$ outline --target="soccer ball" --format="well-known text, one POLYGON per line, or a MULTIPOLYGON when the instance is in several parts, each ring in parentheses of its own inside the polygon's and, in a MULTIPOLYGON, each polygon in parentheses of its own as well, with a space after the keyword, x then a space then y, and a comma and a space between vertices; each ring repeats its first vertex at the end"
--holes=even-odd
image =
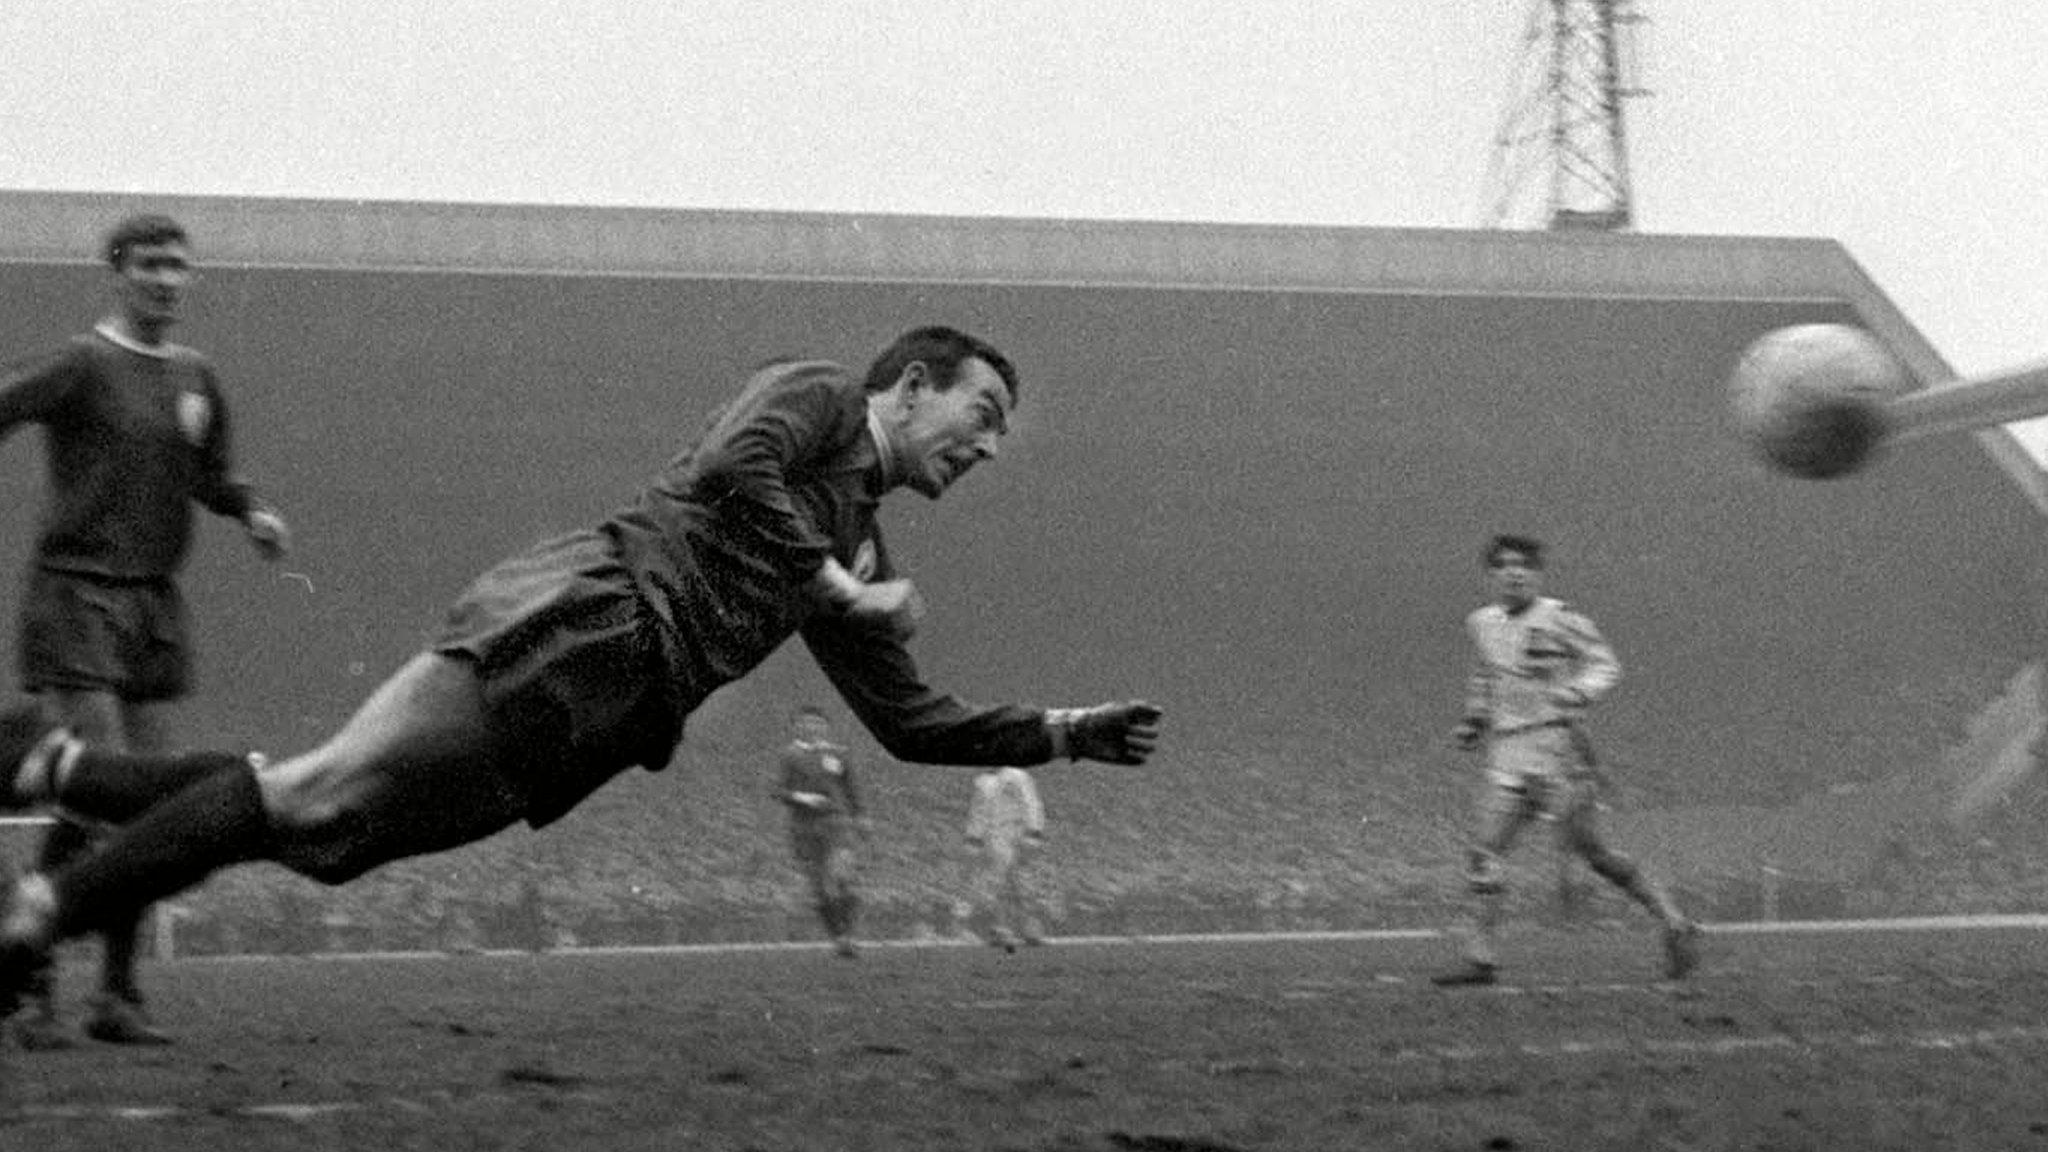
POLYGON ((1751 343, 1738 361, 1728 382, 1735 426, 1771 466, 1801 478, 1820 479, 1844 476, 1864 467, 1884 439, 1888 423, 1882 403, 1910 389, 1912 379, 1895 357, 1865 329, 1839 324, 1803 324, 1772 330, 1751 343))

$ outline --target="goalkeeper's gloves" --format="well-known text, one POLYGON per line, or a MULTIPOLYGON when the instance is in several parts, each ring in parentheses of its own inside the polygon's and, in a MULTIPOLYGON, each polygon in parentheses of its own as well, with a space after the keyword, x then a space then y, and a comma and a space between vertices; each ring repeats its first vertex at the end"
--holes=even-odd
POLYGON ((1054 709, 1045 714, 1054 757, 1065 757, 1071 760, 1089 759, 1113 764, 1136 765, 1144 763, 1156 746, 1162 710, 1143 701, 1127 701, 1080 709, 1054 709))

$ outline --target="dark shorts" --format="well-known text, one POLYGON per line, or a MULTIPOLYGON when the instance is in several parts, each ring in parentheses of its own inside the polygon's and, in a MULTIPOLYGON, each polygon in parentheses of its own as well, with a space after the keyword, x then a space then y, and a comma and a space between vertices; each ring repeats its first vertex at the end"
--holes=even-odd
POLYGON ((836 814, 794 817, 790 823, 790 840, 793 853, 800 864, 808 870, 822 869, 829 863, 833 852, 851 844, 849 823, 843 816, 836 814))
POLYGON ((528 800, 526 820, 537 827, 560 817, 613 776, 635 765, 658 771, 666 765, 680 737, 681 723, 665 692, 668 673, 656 621, 603 535, 588 531, 548 541, 485 572, 456 600, 432 646, 439 653, 472 663, 493 718, 517 735, 530 753, 506 768, 528 800))
POLYGON ((180 698, 189 692, 192 662, 185 605, 172 578, 120 579, 31 568, 19 617, 19 666, 25 690, 109 691, 126 701, 160 701, 180 698))

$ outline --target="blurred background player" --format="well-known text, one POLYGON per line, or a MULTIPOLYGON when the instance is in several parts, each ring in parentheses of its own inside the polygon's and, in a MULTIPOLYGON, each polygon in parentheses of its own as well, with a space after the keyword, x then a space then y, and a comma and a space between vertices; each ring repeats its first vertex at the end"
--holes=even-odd
POLYGON ((1597 822, 1599 778, 1582 717, 1619 682, 1621 670, 1615 654, 1589 618, 1542 594, 1543 544, 1526 536, 1502 535, 1491 539, 1484 553, 1495 599, 1469 615, 1466 626, 1476 651, 1463 717, 1454 730, 1456 744, 1470 751, 1485 744, 1487 755, 1475 843, 1469 851, 1466 881, 1477 903, 1462 967, 1434 978, 1443 986, 1489 985, 1496 981, 1495 935, 1505 901, 1504 857, 1529 821, 1542 819, 1556 822, 1560 846, 1581 858, 1590 869, 1645 907, 1660 920, 1665 976, 1682 980, 1696 967, 1698 930, 1637 864, 1606 846, 1597 822))
POLYGON ((792 850, 809 887, 814 906, 839 955, 850 958, 858 955, 853 935, 860 903, 856 887, 854 838, 868 835, 869 826, 845 749, 830 742, 830 723, 821 709, 807 705, 792 720, 793 738, 782 753, 776 798, 789 809, 792 850))
POLYGON ((964 838, 978 853, 973 889, 977 905, 975 919, 986 926, 985 940, 992 945, 1013 953, 1019 942, 1034 946, 1044 943, 1042 926, 1028 905, 1024 873, 1028 860, 1043 848, 1044 811, 1031 773, 1016 767, 1002 767, 976 775, 964 838))
POLYGON ((935 500, 997 450, 1021 387, 1011 362, 987 343, 953 328, 923 327, 898 336, 861 375, 826 360, 777 361, 749 375, 735 396, 629 505, 595 526, 547 540, 487 570, 458 598, 430 643, 382 682, 341 729, 311 750, 277 762, 219 751, 159 757, 97 750, 25 708, 0 714, 0 808, 55 803, 121 825, 97 850, 56 870, 25 875, 7 888, 0 916, 0 1013, 10 1013, 54 944, 194 886, 225 866, 268 859, 328 885, 345 883, 382 864, 478 842, 518 822, 544 828, 624 770, 666 768, 694 708, 798 635, 851 710, 894 758, 915 763, 1024 766, 1061 758, 1141 765, 1155 749, 1162 711, 1140 700, 1052 710, 1020 705, 978 706, 926 685, 906 644, 924 610, 916 587, 893 571, 877 517, 883 497, 904 487, 935 500))
MULTIPOLYGON (((50 485, 20 609, 19 665, 24 687, 41 701, 51 717, 98 747, 154 753, 170 749, 169 705, 189 692, 191 648, 177 577, 190 549, 193 504, 240 521, 259 552, 275 561, 286 548, 286 526, 234 472, 227 405, 211 363, 198 352, 167 340, 196 274, 185 230, 167 216, 143 215, 122 220, 109 233, 102 252, 111 272, 114 308, 96 327, 53 351, 12 365, 0 377, 0 436, 31 422, 44 427, 50 485)), ((147 1017, 136 973, 141 911, 103 923, 101 983, 84 1030, 94 1038, 117 1043, 159 1043, 169 1040, 147 1017)), ((38 974, 29 1010, 14 1026, 17 1042, 30 1049, 69 1045, 55 1010, 53 967, 38 974)), ((91 844, 92 829, 60 808, 40 851, 40 868, 57 868, 91 844)))

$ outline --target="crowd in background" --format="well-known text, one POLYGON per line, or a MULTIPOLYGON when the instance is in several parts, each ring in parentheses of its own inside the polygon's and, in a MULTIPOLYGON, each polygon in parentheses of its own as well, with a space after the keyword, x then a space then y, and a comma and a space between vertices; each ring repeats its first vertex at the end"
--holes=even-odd
MULTIPOLYGON (((687 781, 651 778, 540 835, 518 830, 449 856, 398 863, 343 888, 327 888, 268 866, 223 875, 167 912, 177 954, 558 948, 817 939, 808 897, 780 836, 780 813, 760 798, 759 765, 738 761, 687 781)), ((1370 810, 1257 783, 1286 769, 1278 756, 1241 767, 1247 786, 1233 798, 1186 794, 1173 806, 1120 806, 1095 793, 1105 782, 1079 773, 1046 772, 1047 845, 1028 883, 1052 937, 1176 932, 1445 927, 1459 908, 1457 789, 1439 786, 1384 793, 1370 810)), ((1967 829, 1925 820, 1863 850, 1854 866, 1816 877, 1758 860, 1740 868, 1693 869, 1671 860, 1674 885, 1705 921, 2048 912, 2048 841, 2038 834, 2048 810, 2048 786, 2028 784, 1967 829)), ((863 935, 873 939, 973 939, 980 930, 973 905, 975 855, 962 837, 972 775, 891 767, 879 773, 876 833, 862 862, 863 935)), ((1635 912, 1539 840, 1512 867, 1513 914, 1525 924, 1630 926, 1635 912)))

